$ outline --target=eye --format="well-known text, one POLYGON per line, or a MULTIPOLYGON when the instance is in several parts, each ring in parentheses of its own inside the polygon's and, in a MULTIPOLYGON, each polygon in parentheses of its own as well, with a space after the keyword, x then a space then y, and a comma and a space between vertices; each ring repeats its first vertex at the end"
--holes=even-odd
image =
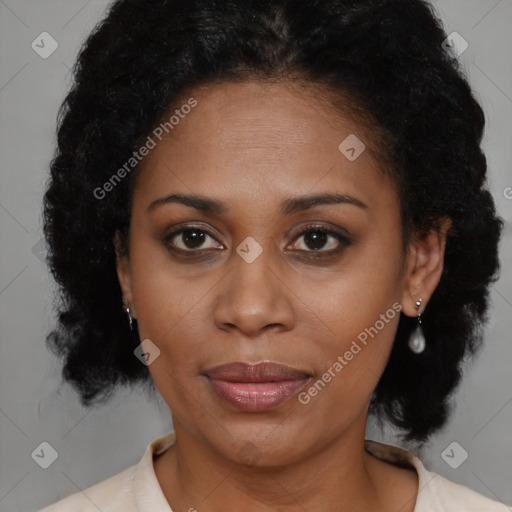
POLYGON ((351 244, 350 238, 340 233, 333 231, 321 226, 309 226, 294 240, 299 240, 303 239, 302 243, 293 242, 293 248, 303 252, 335 254, 351 244))
MULTIPOLYGON (((173 232, 166 236, 163 242, 172 249, 188 252, 198 252, 216 247, 203 246, 208 239, 215 240, 209 233, 204 230, 193 226, 189 227, 180 229, 173 232), (172 241, 176 239, 176 243, 172 241)), ((219 248, 224 248, 221 244, 219 248)))

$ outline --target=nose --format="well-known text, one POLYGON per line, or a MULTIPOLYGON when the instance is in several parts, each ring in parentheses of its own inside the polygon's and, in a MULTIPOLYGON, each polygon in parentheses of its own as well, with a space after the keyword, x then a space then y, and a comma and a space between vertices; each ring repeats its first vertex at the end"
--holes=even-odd
POLYGON ((232 257, 234 265, 219 285, 219 295, 215 306, 214 315, 215 323, 219 329, 228 330, 239 329, 246 337, 256 337, 266 333, 269 329, 276 330, 289 330, 293 328, 294 316, 292 305, 290 301, 293 294, 289 286, 285 282, 284 273, 278 269, 278 265, 272 264, 270 251, 264 250, 256 260, 249 263, 234 252, 232 257))

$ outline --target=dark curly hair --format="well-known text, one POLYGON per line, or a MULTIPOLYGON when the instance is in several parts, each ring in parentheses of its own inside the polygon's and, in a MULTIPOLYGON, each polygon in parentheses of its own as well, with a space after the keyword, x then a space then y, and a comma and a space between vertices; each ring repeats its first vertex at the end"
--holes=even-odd
POLYGON ((447 239, 443 275, 422 317, 427 346, 421 355, 408 350, 407 341, 416 320, 402 314, 390 358, 370 401, 370 413, 387 420, 404 432, 403 439, 423 442, 448 421, 448 402, 460 380, 464 358, 475 355, 481 344, 483 326, 487 320, 489 288, 499 271, 498 246, 502 224, 486 186, 486 159, 480 147, 486 119, 455 57, 442 47, 447 35, 432 6, 424 0, 119 0, 112 3, 105 18, 95 28, 81 48, 74 70, 74 82, 58 113, 58 142, 44 199, 44 231, 48 246, 48 265, 59 286, 57 327, 47 336, 47 344, 64 362, 62 376, 79 392, 83 406, 105 401, 119 384, 153 384, 148 370, 132 353, 142 340, 128 329, 117 275, 113 237, 118 231, 123 250, 129 252, 127 241, 133 190, 138 168, 114 187, 106 199, 98 199, 93 191, 106 182, 133 154, 145 138, 186 93, 199 86, 219 82, 255 80, 303 82, 324 91, 341 110, 356 112, 371 125, 388 174, 393 178, 400 199, 404 239, 439 227, 440 219, 448 217, 453 221, 447 239))

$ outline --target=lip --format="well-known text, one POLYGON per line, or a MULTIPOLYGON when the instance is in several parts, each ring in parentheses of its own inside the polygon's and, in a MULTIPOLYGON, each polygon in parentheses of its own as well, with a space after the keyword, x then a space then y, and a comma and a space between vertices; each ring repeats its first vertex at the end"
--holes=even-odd
POLYGON ((254 364, 240 362, 234 362, 217 366, 204 372, 211 387, 218 395, 239 410, 248 411, 263 411, 275 408, 297 393, 313 376, 306 371, 281 364, 266 361, 254 364))

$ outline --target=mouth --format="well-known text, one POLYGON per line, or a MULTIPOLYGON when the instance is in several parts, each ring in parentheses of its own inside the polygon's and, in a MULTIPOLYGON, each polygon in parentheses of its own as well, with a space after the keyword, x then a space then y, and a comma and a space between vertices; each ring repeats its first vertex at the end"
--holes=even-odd
POLYGON ((237 409, 244 411, 263 411, 275 408, 299 392, 311 379, 312 375, 306 371, 280 364, 267 361, 255 364, 236 362, 221 365, 203 372, 213 391, 224 400, 237 409))

